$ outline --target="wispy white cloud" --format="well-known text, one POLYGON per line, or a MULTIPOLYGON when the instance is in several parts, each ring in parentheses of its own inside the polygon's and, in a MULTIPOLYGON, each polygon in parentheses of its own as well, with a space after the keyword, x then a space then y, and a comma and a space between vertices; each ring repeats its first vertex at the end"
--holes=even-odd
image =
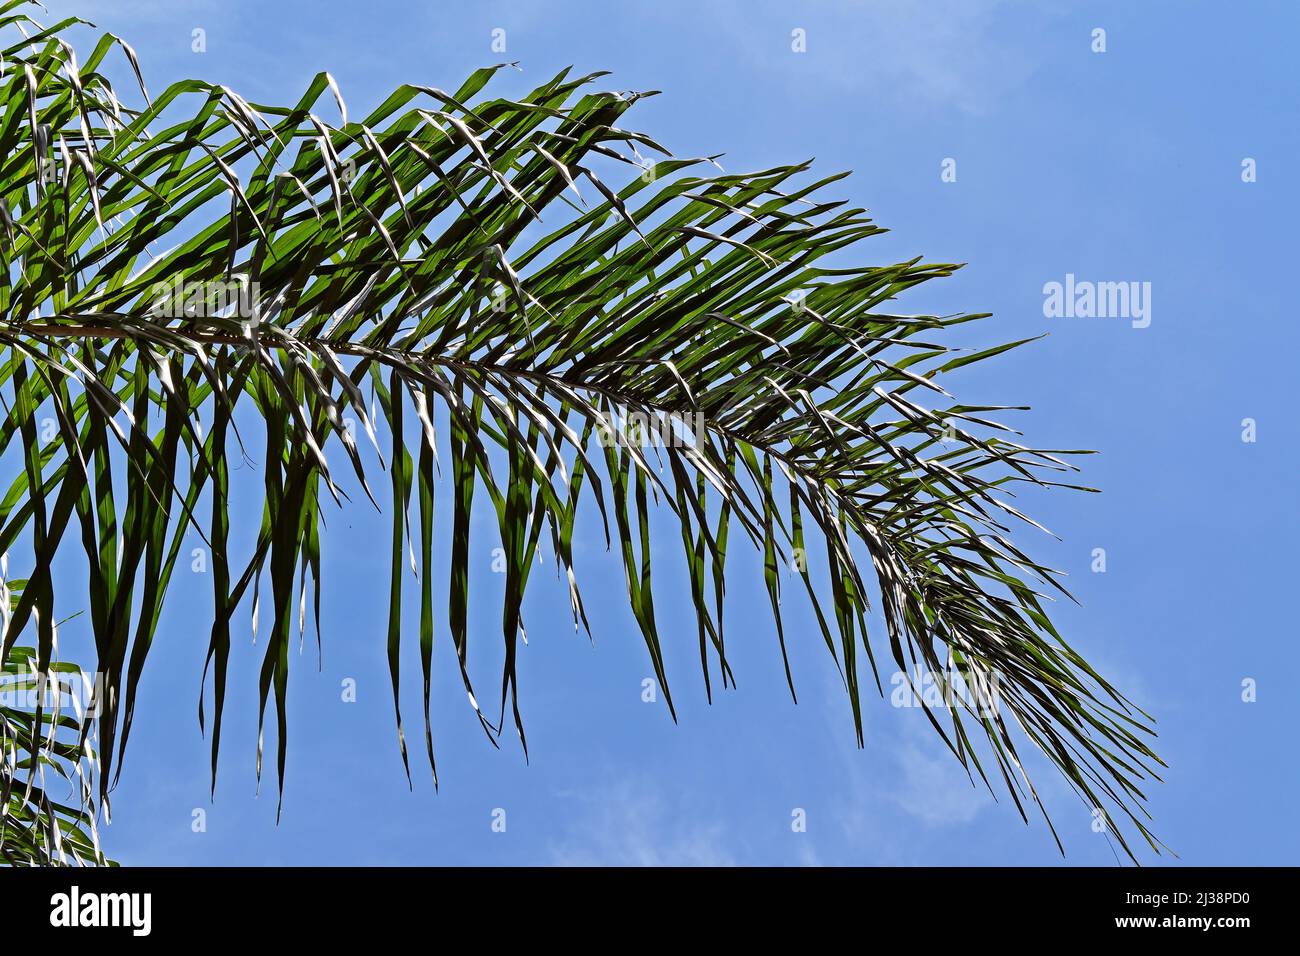
POLYGON ((915 722, 909 722, 903 736, 896 746, 893 758, 898 769, 897 787, 891 795, 894 802, 907 813, 929 826, 946 826, 970 823, 991 800, 986 790, 978 789, 951 753, 930 734, 928 722, 924 729, 915 722))
MULTIPOLYGON (((961 765, 933 732, 920 710, 880 710, 886 703, 869 701, 878 705, 867 727, 865 749, 841 746, 840 777, 828 783, 828 791, 835 793, 834 823, 843 835, 837 847, 839 861, 860 865, 909 865, 916 862, 916 837, 930 831, 959 828, 971 823, 994 800, 977 777, 974 786, 961 765)), ((828 731, 842 740, 844 736, 843 690, 829 684, 822 698, 828 731)))
POLYGON ((739 47, 752 63, 764 70, 814 77, 819 85, 842 95, 846 90, 915 109, 947 108, 976 114, 985 112, 1002 97, 1028 82, 1044 60, 1043 45, 1031 42, 1040 24, 1063 16, 1070 4, 1037 4, 1021 0, 832 0, 803 8, 749 0, 693 5, 693 16, 712 19, 722 43, 739 47), (806 29, 806 54, 789 55, 790 30, 806 29))
POLYGON ((551 847, 552 862, 558 865, 583 866, 617 865, 630 866, 734 866, 737 861, 726 845, 723 826, 698 809, 670 802, 658 784, 648 778, 630 778, 587 793, 573 795, 577 812, 566 832, 551 847))

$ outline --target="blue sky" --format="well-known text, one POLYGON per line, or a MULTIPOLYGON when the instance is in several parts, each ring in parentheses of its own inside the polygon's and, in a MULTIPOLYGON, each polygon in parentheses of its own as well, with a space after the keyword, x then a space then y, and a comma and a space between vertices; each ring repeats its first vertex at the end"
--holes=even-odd
MULTIPOLYGON (((320 69, 332 72, 357 115, 403 81, 452 88, 473 68, 511 58, 523 68, 499 77, 504 93, 522 93, 564 66, 611 70, 610 88, 663 90, 626 118, 681 154, 721 153, 730 172, 816 157, 820 169, 855 171, 834 188, 892 230, 860 250, 881 264, 921 256, 970 266, 901 300, 909 312, 992 311, 973 335, 986 344, 1050 332, 1046 339, 950 382, 963 401, 1034 406, 1016 421, 1039 446, 1096 448, 1083 477, 1105 493, 1033 496, 1031 512, 1064 540, 1023 533, 1032 555, 1066 571, 1082 606, 1057 606, 1058 624, 1076 649, 1157 718, 1167 781, 1150 792, 1156 832, 1180 855, 1143 863, 1294 864, 1300 845, 1294 814, 1297 696, 1286 670, 1297 629, 1280 598, 1295 591, 1297 417, 1283 408, 1299 340, 1286 293, 1297 203, 1294 36, 1300 17, 1294 2, 1193 3, 865 2, 515 2, 423 5, 378 0, 357 4, 85 0, 55 3, 125 37, 141 56, 151 90, 190 74, 225 83, 255 102, 289 102, 320 69), (1070 274, 1082 280, 1151 282, 1151 320, 1045 317, 1042 286, 1070 274), (192 29, 206 30, 207 52, 191 52, 192 29), (791 30, 806 30, 807 52, 791 51, 791 30), (494 27, 505 29, 506 54, 490 50, 494 27), (1106 549, 1106 573, 1091 572, 1094 548, 1106 549), (1257 182, 1242 182, 1243 159, 1255 159, 1257 182), (1242 701, 1242 680, 1257 681, 1257 701, 1242 701), (943 160, 956 160, 956 182, 941 181, 943 160), (1106 52, 1092 52, 1094 28, 1106 30, 1106 52), (1256 441, 1241 440, 1245 418, 1256 421, 1256 441)), ((847 705, 809 615, 787 618, 800 705, 789 701, 756 558, 737 549, 727 612, 738 687, 705 704, 688 603, 659 594, 679 724, 641 694, 651 666, 624 599, 618 558, 604 554, 594 522, 579 528, 578 553, 596 644, 572 632, 565 593, 542 568, 528 600, 529 638, 520 679, 532 764, 509 736, 493 750, 466 704, 445 632, 439 634, 434 722, 442 788, 436 796, 420 758, 418 656, 409 642, 404 703, 415 788, 408 791, 397 752, 385 664, 388 519, 361 508, 332 516, 325 544, 324 671, 309 646, 290 677, 291 738, 284 816, 277 827, 273 778, 255 797, 256 675, 262 648, 237 645, 217 800, 208 802, 207 748, 194 719, 211 583, 180 566, 143 683, 133 739, 105 838, 112 854, 129 864, 737 863, 742 864, 1114 864, 1113 852, 1063 785, 1042 767, 1035 778, 1067 847, 1063 860, 1040 820, 1025 827, 1008 801, 973 788, 917 712, 867 700, 865 749, 855 747, 847 705), (343 679, 356 680, 357 702, 341 701, 343 679), (793 809, 806 811, 807 832, 791 832, 793 809), (206 830, 193 832, 193 810, 206 810, 206 830), (495 810, 505 810, 505 833, 492 830, 495 810)), ((486 572, 477 580, 474 624, 495 644, 499 609, 486 572)))

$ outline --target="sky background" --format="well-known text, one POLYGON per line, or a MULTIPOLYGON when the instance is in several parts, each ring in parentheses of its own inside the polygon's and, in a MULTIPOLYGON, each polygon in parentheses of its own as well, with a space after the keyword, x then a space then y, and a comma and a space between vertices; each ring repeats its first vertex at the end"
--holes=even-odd
MULTIPOLYGON (((1014 420, 1039 447, 1097 448, 1082 477, 1104 493, 1031 496, 1032 513, 1064 540, 1023 529, 1030 554, 1065 571, 1081 606, 1057 605, 1057 626, 1097 668, 1157 718, 1167 778, 1150 792, 1155 831, 1179 857, 1140 855, 1156 864, 1294 864, 1300 856, 1300 828, 1295 824, 1297 693, 1288 671, 1297 628, 1282 598, 1295 592, 1297 417, 1286 410, 1299 342, 1290 298, 1300 132, 1296 119, 1296 3, 925 2, 509 2, 461 4, 91 0, 50 5, 91 19, 135 46, 152 92, 186 75, 225 83, 256 103, 293 102, 317 71, 330 70, 357 117, 403 81, 454 89, 472 69, 510 58, 523 72, 504 71, 488 90, 520 95, 564 67, 612 71, 607 88, 664 91, 634 108, 621 125, 647 131, 680 155, 723 152, 728 172, 815 158, 822 171, 854 170, 833 189, 893 231, 866 241, 858 254, 882 264, 918 256, 970 265, 899 300, 903 312, 992 311, 971 335, 986 345, 1050 332, 1044 340, 951 378, 947 386, 968 403, 1033 405, 1014 420), (1065 278, 1152 283, 1150 327, 1119 319, 1045 318, 1042 286, 1065 278), (1106 549, 1106 573, 1090 571, 1094 548, 1106 549), (506 54, 491 51, 493 28, 505 29, 506 54), (206 53, 191 52, 193 29, 206 30, 206 53), (793 29, 806 30, 807 52, 791 51, 793 29), (944 159, 956 160, 957 182, 940 180, 944 159), (1256 160, 1257 182, 1242 182, 1244 158, 1256 160), (1092 52, 1094 28, 1106 30, 1106 53, 1092 52), (1257 701, 1242 701, 1244 679, 1257 681, 1257 701), (1241 440, 1245 418, 1256 420, 1257 441, 1241 440)), ((973 787, 917 711, 865 699, 866 748, 855 747, 848 706, 810 614, 798 604, 786 614, 799 706, 787 695, 757 558, 738 546, 729 557, 728 648, 740 686, 705 703, 690 607, 683 576, 655 575, 679 724, 641 694, 651 666, 625 600, 620 562, 597 542, 598 525, 579 526, 577 555, 596 643, 572 632, 565 591, 543 567, 530 588, 520 684, 532 763, 509 733, 492 749, 465 701, 440 615, 433 716, 442 790, 436 795, 421 753, 417 642, 408 642, 403 700, 415 788, 408 790, 397 751, 385 656, 389 519, 359 507, 331 517, 324 550, 324 670, 310 645, 290 674, 290 748, 283 817, 277 827, 274 770, 255 796, 256 674, 263 648, 236 640, 217 798, 209 802, 208 752, 194 717, 211 605, 210 581, 180 565, 144 678, 130 750, 104 841, 124 864, 1114 864, 1117 857, 1065 785, 1040 766, 1035 778, 1067 850, 1063 858, 1039 818, 1024 826, 1010 801, 973 787), (791 832, 794 808, 806 811, 807 832, 791 832), (356 680, 358 701, 341 701, 344 679, 356 680), (492 830, 494 810, 505 810, 505 833, 492 830)), ((485 539, 470 625, 485 646, 499 644, 499 609, 485 539)), ((76 620, 62 629, 66 657, 86 634, 76 620)))

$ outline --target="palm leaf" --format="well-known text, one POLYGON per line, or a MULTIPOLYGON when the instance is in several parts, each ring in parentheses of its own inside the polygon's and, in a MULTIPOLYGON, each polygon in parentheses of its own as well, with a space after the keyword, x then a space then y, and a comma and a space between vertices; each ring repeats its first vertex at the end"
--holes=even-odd
MULTIPOLYGON (((90 680, 77 666, 52 660, 41 661, 35 647, 13 647, 0 670, 0 860, 9 865, 109 865, 99 845, 95 807, 95 751, 82 732, 87 727, 83 705, 90 680)), ((0 560, 0 609, 6 622, 12 605, 28 583, 22 579, 7 579, 7 560, 0 560)))
POLYGON ((103 803, 125 755, 137 689, 183 534, 195 530, 212 547, 214 604, 201 713, 216 775, 232 623, 241 606, 269 621, 258 691, 261 724, 275 718, 277 778, 283 783, 292 623, 312 590, 318 607, 324 516, 360 492, 391 512, 393 566, 387 646, 402 761, 409 761, 399 703, 403 566, 419 570, 426 755, 435 764, 429 707, 434 495, 452 495, 448 621, 469 703, 494 744, 508 722, 524 742, 516 661, 530 570, 545 541, 567 578, 575 627, 587 623, 572 552, 576 512, 595 507, 624 566, 628 603, 672 709, 652 578, 649 513, 656 505, 679 521, 706 688, 732 683, 722 618, 726 554, 742 536, 761 552, 779 651, 788 655, 781 588, 793 563, 843 679, 860 743, 862 673, 880 691, 883 667, 935 673, 945 687, 997 683, 999 707, 988 713, 956 694, 924 712, 958 760, 992 789, 999 776, 1023 815, 1038 798, 1016 749, 1027 741, 1059 769, 1087 808, 1107 808, 1124 851, 1135 832, 1153 847, 1140 787, 1154 776, 1149 721, 1059 637, 1043 603, 1061 584, 1010 539, 1010 526, 1030 521, 1009 502, 1019 484, 1072 487, 1073 452, 1033 449, 989 416, 1005 409, 957 404, 944 386, 952 372, 1023 343, 964 353, 944 344, 950 327, 987 317, 894 314, 888 303, 912 286, 950 275, 958 266, 918 261, 860 266, 864 241, 882 230, 861 211, 826 196, 840 176, 812 177, 807 163, 728 175, 710 157, 679 158, 621 123, 643 94, 595 91, 591 77, 562 72, 519 100, 487 95, 496 67, 478 70, 453 92, 403 85, 365 118, 350 120, 334 80, 321 73, 292 107, 250 104, 226 87, 189 79, 128 107, 100 71, 122 41, 104 35, 81 62, 63 37, 72 23, 39 29, 11 2, 0 7, 7 68, 0 83, 0 203, 6 267, 0 287, 6 401, 0 455, 13 443, 23 462, 0 509, 0 547, 31 553, 31 575, 2 638, 5 662, 26 629, 48 660, 56 592, 50 564, 71 530, 80 531, 89 579, 89 613, 105 693, 96 719, 103 763, 96 796, 103 803), (476 493, 486 495, 497 515, 505 564, 500 701, 481 699, 469 669, 469 517, 476 493), (228 454, 263 443, 262 527, 251 555, 231 554, 228 454), (35 422, 53 414, 58 434, 42 441, 35 422))

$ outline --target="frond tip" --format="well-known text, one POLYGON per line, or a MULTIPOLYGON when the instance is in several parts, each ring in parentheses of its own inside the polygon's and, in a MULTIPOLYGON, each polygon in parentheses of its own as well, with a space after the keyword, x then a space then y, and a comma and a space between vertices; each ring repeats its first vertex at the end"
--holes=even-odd
MULTIPOLYGON (((853 265, 864 240, 881 230, 860 210, 823 197, 838 176, 810 180, 807 163, 730 176, 617 125, 638 97, 589 91, 590 78, 561 73, 519 100, 482 95, 496 68, 477 71, 454 92, 404 85, 365 119, 348 121, 339 88, 323 73, 290 108, 251 105, 226 87, 186 80, 136 110, 122 105, 99 70, 118 40, 105 36, 78 68, 57 27, 5 49, 0 190, 5 268, 0 285, 0 385, 7 389, 0 455, 19 437, 22 466, 0 508, 0 551, 30 540, 34 570, 3 635, 5 661, 27 624, 55 619, 51 561, 70 526, 80 531, 89 575, 89 608, 102 678, 100 798, 125 751, 140 677, 183 535, 192 528, 212 546, 214 599, 208 659, 215 778, 233 617, 242 604, 271 602, 259 688, 259 715, 274 699, 279 780, 286 764, 286 693, 295 610, 303 629, 309 574, 319 610, 323 511, 356 489, 392 509, 389 660, 402 760, 408 762, 399 696, 403 567, 432 568, 434 495, 441 484, 452 497, 448 622, 467 696, 494 743, 509 716, 523 742, 516 664, 524 595, 544 534, 567 582, 575 627, 588 624, 572 556, 576 512, 594 505, 623 562, 629 604, 671 709, 651 576, 649 506, 659 500, 680 524, 705 684, 732 682, 723 629, 723 579, 729 540, 738 530, 760 550, 781 655, 787 655, 780 587, 798 577, 841 674, 861 740, 859 648, 882 691, 877 654, 885 645, 898 672, 937 674, 944 688, 996 687, 996 707, 947 691, 923 712, 971 775, 1000 776, 1022 814, 1033 791, 1015 746, 1026 738, 1060 770, 1089 808, 1107 806, 1157 848, 1143 821, 1141 781, 1153 776, 1148 721, 1059 638, 1038 589, 1063 592, 1055 576, 1009 540, 1009 524, 1029 520, 1007 501, 1018 484, 1056 485, 1074 453, 1030 449, 986 407, 956 404, 945 387, 950 372, 1021 343, 967 353, 942 344, 950 327, 985 316, 899 316, 884 307, 907 288, 953 272, 946 264, 853 265), (468 665, 469 514, 480 491, 496 511, 505 563, 500 712, 481 710, 468 665), (251 558, 236 564, 230 553, 230 442, 264 442, 262 524, 251 558), (323 99, 342 115, 337 128, 313 112, 323 99), (390 475, 377 487, 367 480, 376 460, 390 475)), ((435 595, 426 572, 419 591, 426 755, 435 761, 428 710, 435 595)), ((0 29, 23 25, 11 2, 0 13, 0 29)))

